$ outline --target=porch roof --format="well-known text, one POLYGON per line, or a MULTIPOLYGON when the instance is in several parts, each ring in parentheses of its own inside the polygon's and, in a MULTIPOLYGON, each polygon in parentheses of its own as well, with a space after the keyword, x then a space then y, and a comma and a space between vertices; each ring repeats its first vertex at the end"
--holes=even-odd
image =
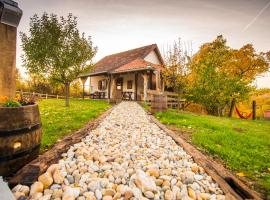
POLYGON ((134 70, 140 70, 147 69, 145 70, 150 69, 155 69, 160 70, 161 68, 161 66, 156 64, 154 64, 150 62, 146 61, 142 59, 137 59, 133 61, 131 61, 131 62, 121 66, 118 68, 112 71, 112 73, 122 72, 134 70))

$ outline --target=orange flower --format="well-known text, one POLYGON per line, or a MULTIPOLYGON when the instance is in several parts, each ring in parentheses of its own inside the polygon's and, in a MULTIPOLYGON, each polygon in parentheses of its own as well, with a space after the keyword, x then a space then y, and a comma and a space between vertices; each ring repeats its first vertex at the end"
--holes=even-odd
POLYGON ((21 99, 21 95, 20 94, 16 94, 16 95, 13 100, 19 102, 21 99))
POLYGON ((6 96, 1 96, 0 99, 0 103, 6 103, 8 101, 8 97, 6 96))

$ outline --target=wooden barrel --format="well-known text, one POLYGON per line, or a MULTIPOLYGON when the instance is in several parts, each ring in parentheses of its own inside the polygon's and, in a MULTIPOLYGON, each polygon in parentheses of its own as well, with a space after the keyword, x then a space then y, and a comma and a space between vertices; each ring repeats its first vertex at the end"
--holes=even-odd
POLYGON ((166 95, 158 94, 154 94, 152 95, 151 104, 151 112, 153 113, 158 112, 162 112, 167 110, 167 97, 166 95))
POLYGON ((38 156, 41 142, 42 131, 41 130, 41 125, 39 109, 37 104, 31 105, 13 108, 0 107, 0 176, 8 176, 15 172, 27 163, 34 159, 38 156))

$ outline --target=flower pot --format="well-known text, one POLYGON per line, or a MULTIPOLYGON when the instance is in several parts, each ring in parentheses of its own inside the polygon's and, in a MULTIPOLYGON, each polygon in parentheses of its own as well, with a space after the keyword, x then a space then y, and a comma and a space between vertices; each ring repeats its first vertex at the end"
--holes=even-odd
POLYGON ((26 164, 34 159, 38 156, 40 147, 42 134, 41 127, 41 123, 39 109, 37 104, 12 108, 8 107, 0 107, 0 176, 8 176, 14 173, 26 164))

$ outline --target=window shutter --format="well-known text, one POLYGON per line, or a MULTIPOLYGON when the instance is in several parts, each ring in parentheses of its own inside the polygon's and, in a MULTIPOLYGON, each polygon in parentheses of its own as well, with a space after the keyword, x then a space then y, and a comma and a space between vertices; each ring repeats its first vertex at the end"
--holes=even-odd
POLYGON ((133 80, 132 82, 132 80, 128 80, 127 85, 127 89, 132 89, 133 80))
POLYGON ((98 90, 102 90, 102 80, 101 80, 99 81, 98 82, 98 90))

